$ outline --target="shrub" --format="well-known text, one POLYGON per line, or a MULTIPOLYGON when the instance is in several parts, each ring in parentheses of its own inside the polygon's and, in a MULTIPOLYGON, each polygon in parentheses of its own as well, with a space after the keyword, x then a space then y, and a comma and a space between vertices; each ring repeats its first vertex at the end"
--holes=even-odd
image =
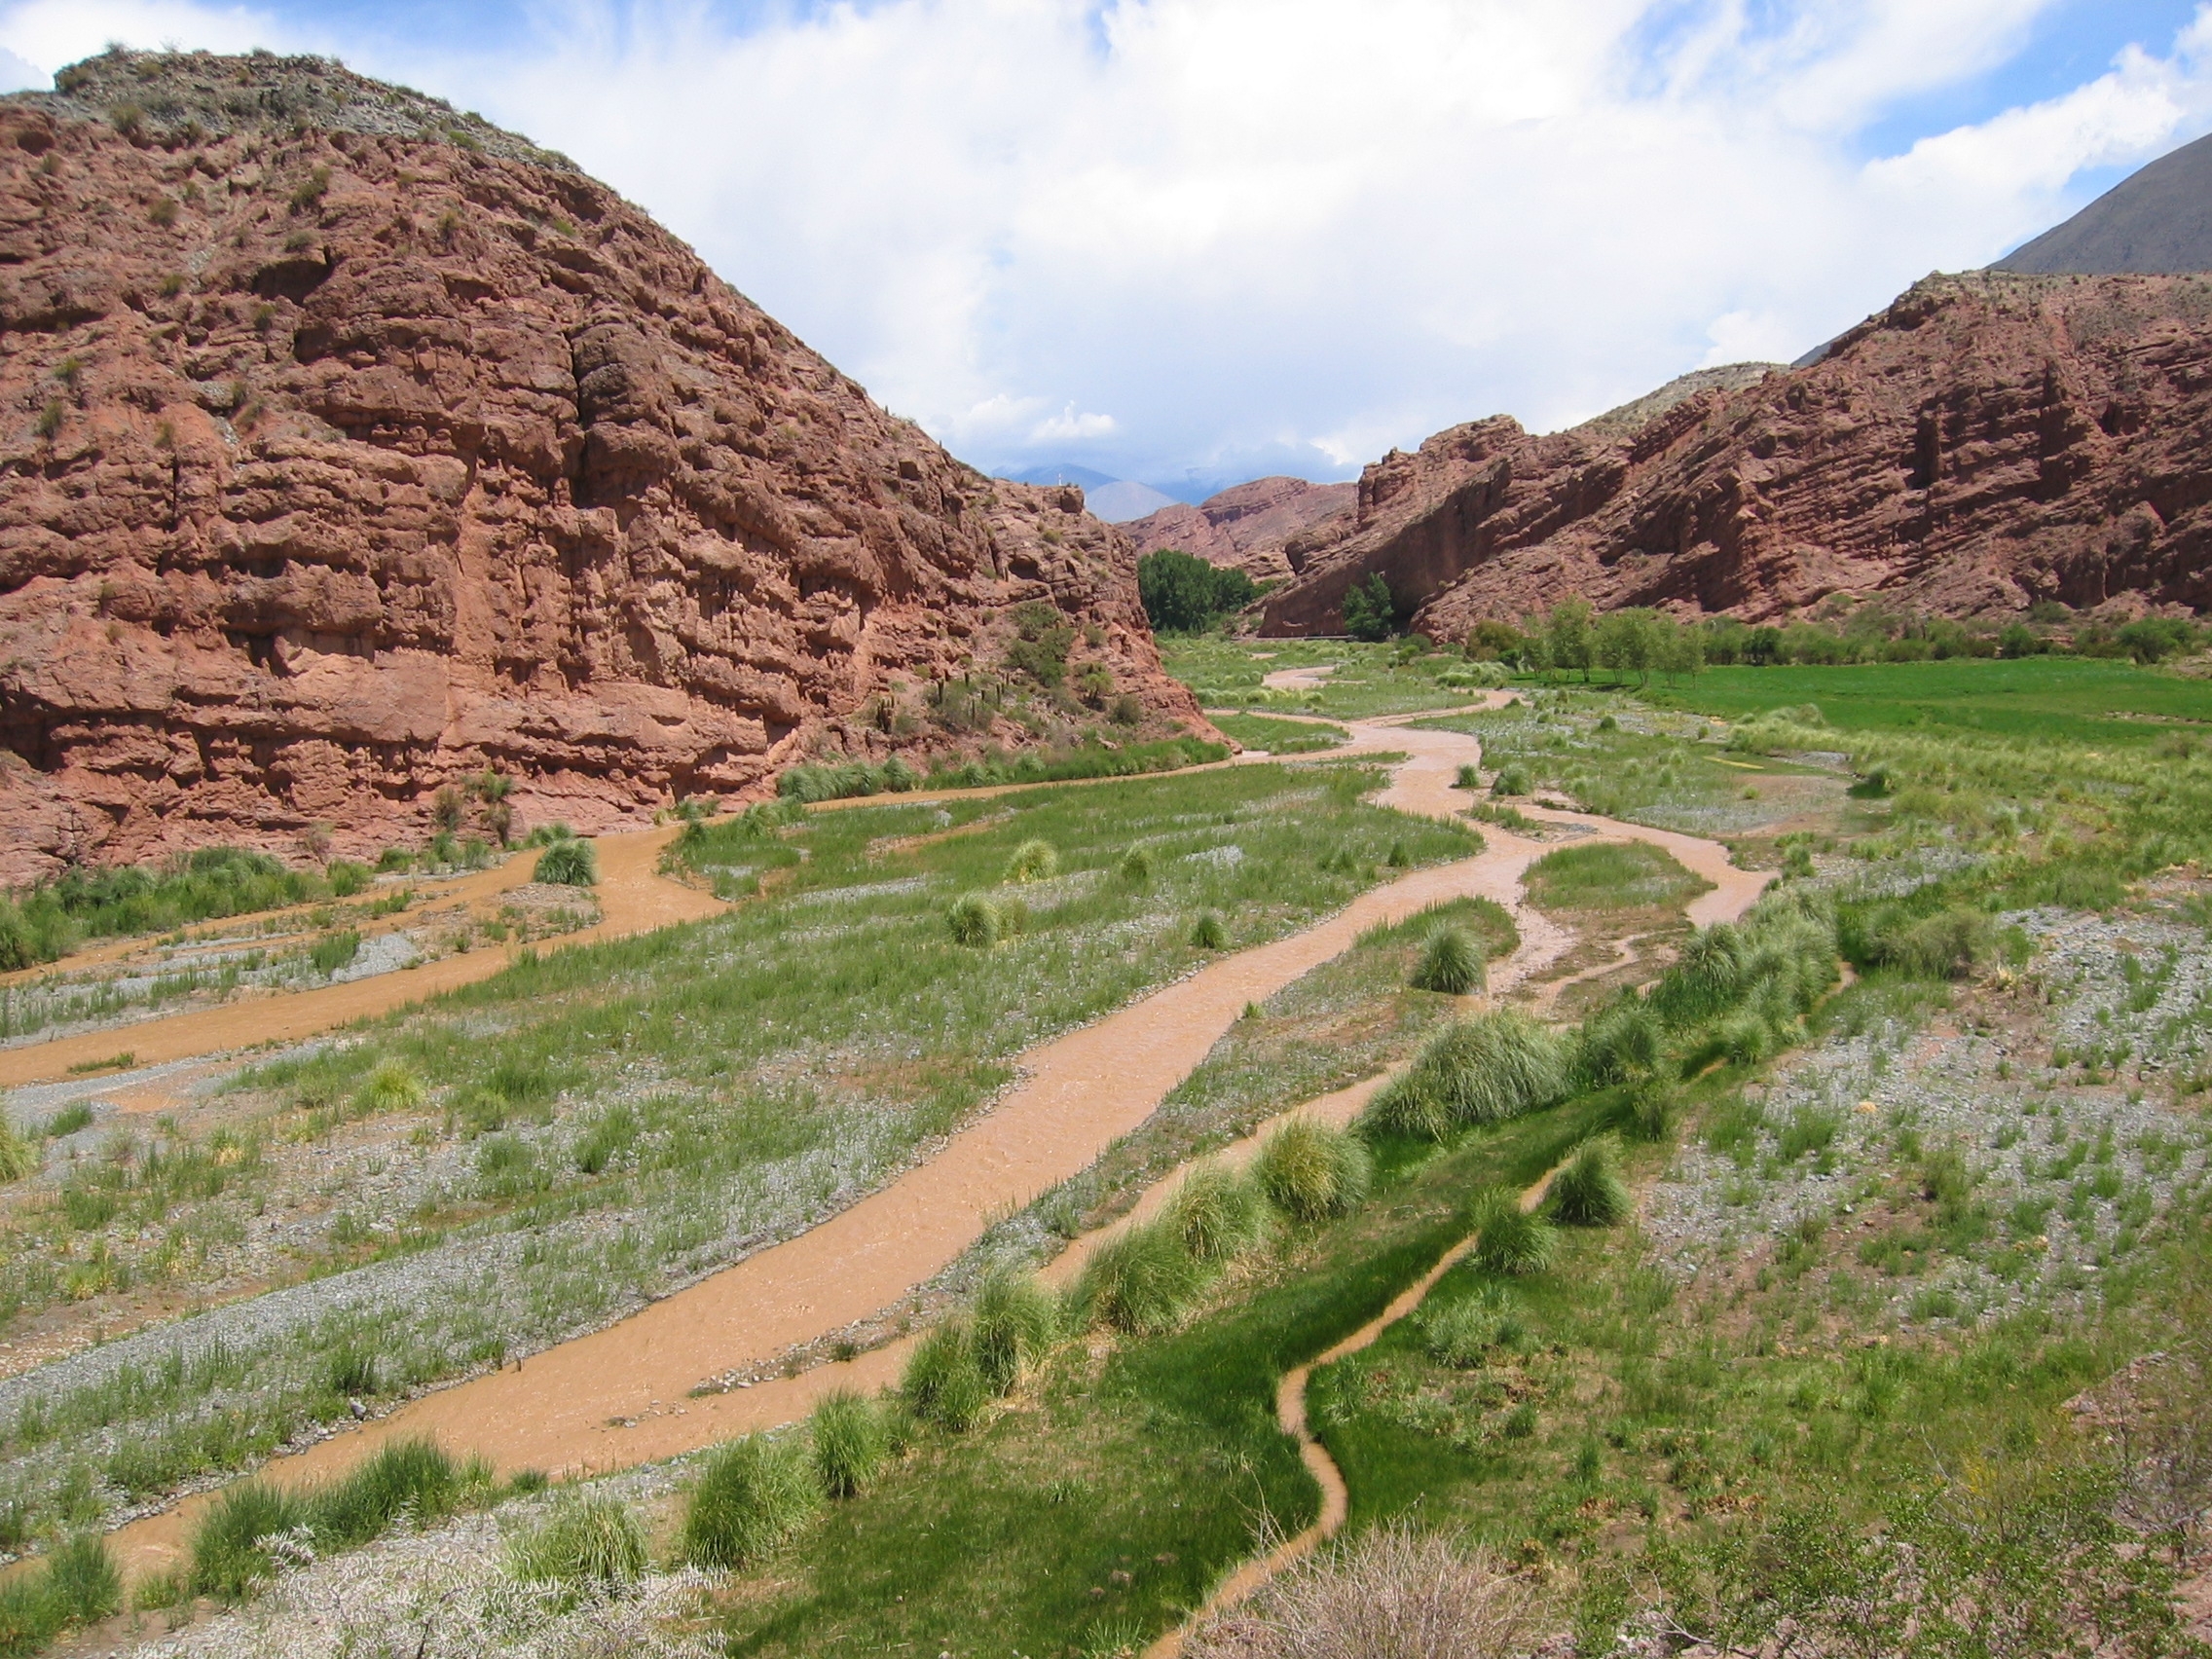
POLYGON ((219 1493, 197 1527, 190 1544, 192 1590, 231 1602, 240 1600, 275 1573, 271 1544, 303 1531, 310 1518, 303 1498, 258 1479, 250 1479, 233 1485, 219 1493))
POLYGON ((1220 1163, 1208 1161, 1191 1170, 1167 1206, 1166 1223, 1189 1255, 1199 1262, 1217 1262, 1235 1257, 1257 1241, 1265 1222, 1261 1198, 1252 1183, 1220 1163))
POLYGON ((1174 1328, 1206 1280, 1205 1267, 1190 1254, 1171 1226, 1157 1222, 1127 1229, 1102 1245, 1087 1263, 1078 1290, 1078 1300, 1095 1322, 1134 1335, 1157 1334, 1174 1328))
POLYGON ((1482 787, 1479 769, 1473 764, 1461 764, 1456 770, 1454 787, 1459 790, 1471 792, 1479 791, 1482 787))
POLYGON ((1631 1214, 1634 1201, 1619 1172, 1613 1147, 1602 1138, 1583 1142, 1553 1177, 1547 1197, 1549 1211, 1555 1220, 1570 1226, 1604 1227, 1615 1226, 1631 1214))
POLYGON ((775 1439, 753 1433, 715 1450, 688 1498, 678 1548, 686 1563, 712 1571, 750 1567, 770 1554, 808 1521, 822 1502, 823 1490, 807 1449, 794 1438, 775 1439))
POLYGON ((380 1535, 403 1517, 418 1526, 447 1516, 459 1506, 464 1487, 473 1479, 489 1485, 488 1471, 463 1470, 430 1438, 411 1437, 387 1442, 350 1474, 308 1495, 309 1527, 317 1545, 358 1545, 380 1535))
POLYGON ((1567 1081, 1560 1043, 1541 1025, 1519 1010, 1500 1009, 1456 1022, 1430 1039, 1414 1065, 1385 1087, 1367 1109, 1367 1120, 1389 1131, 1439 1138, 1454 1127, 1499 1123, 1551 1103, 1564 1093, 1567 1081))
POLYGON ((103 1537, 83 1534, 65 1542, 48 1556, 43 1589, 50 1615, 59 1626, 87 1625, 110 1616, 123 1607, 122 1578, 103 1537))
POLYGON ((1056 850, 1049 843, 1041 839, 1030 839, 1023 842, 1017 847, 1007 868, 1004 879, 1009 883, 1026 883, 1049 879, 1056 873, 1058 866, 1056 850))
POLYGON ((1346 632, 1359 640, 1377 642, 1386 639, 1396 630, 1397 608, 1386 579, 1380 571, 1372 571, 1349 586, 1342 602, 1342 619, 1346 632))
POLYGON ((558 1502, 549 1517, 508 1541, 506 1565, 509 1575, 521 1582, 558 1585, 578 1597, 587 1594, 619 1595, 636 1584, 647 1567, 647 1541, 642 1525, 626 1504, 609 1495, 571 1495, 558 1502))
POLYGON ((1450 1538, 1393 1524, 1365 1530, 1354 1542, 1317 1553, 1278 1578, 1235 1616, 1237 1628, 1234 1649, 1201 1639, 1192 1651, 1208 1659, 1232 1651, 1250 1659, 1502 1659, 1525 1651, 1533 1628, 1536 1593, 1530 1581, 1484 1549, 1465 1553, 1450 1538))
POLYGON ((1224 949, 1228 943, 1227 929, 1220 916, 1214 911, 1208 910, 1200 913, 1191 930, 1190 942, 1194 947, 1210 951, 1224 949))
POLYGON ((990 1387, 979 1367, 968 1324, 959 1319, 948 1319, 930 1329, 910 1356, 902 1382, 902 1390, 914 1417, 956 1433, 965 1432, 977 1422, 990 1396, 990 1387))
POLYGON ((374 1068, 362 1088, 359 1098, 364 1109, 374 1114, 414 1109, 422 1105, 425 1097, 424 1086, 410 1068, 399 1060, 386 1060, 374 1068))
POLYGON ((1755 1065, 1771 1053, 1775 1045, 1774 1034, 1765 1020, 1754 1013, 1742 1013, 1722 1021, 1715 1032, 1715 1040, 1721 1051, 1729 1061, 1740 1066, 1755 1065))
POLYGON ((554 842, 538 857, 533 878, 535 882, 587 887, 597 885, 598 875, 595 850, 587 839, 566 839, 554 842))
POLYGON ((1547 1219, 1522 1209, 1516 1194, 1504 1189, 1493 1189, 1478 1199, 1472 1216, 1478 1236, 1472 1256, 1479 1267, 1502 1275, 1526 1275, 1547 1271, 1556 1255, 1557 1231, 1547 1219))
POLYGON ((1366 1197, 1372 1166, 1364 1146, 1351 1135, 1304 1116, 1280 1125, 1263 1144, 1253 1163, 1253 1177, 1262 1195, 1279 1211, 1299 1222, 1312 1222, 1350 1211, 1366 1197))
POLYGON ((947 926, 953 940, 960 945, 976 948, 987 948, 998 942, 1004 931, 1004 920, 999 907, 989 900, 977 895, 969 895, 957 900, 947 912, 947 926))
POLYGON ((0 1183, 13 1183, 36 1172, 41 1162, 39 1149, 16 1128, 12 1121, 6 1116, 4 1104, 0 1104, 0 1183))
POLYGON ((1511 1300, 1502 1286, 1491 1285, 1426 1315, 1421 1324, 1428 1353, 1437 1362, 1465 1370, 1483 1364, 1493 1351, 1517 1346, 1525 1336, 1522 1323, 1512 1310, 1511 1300))
POLYGON ((1051 1294, 1030 1273, 995 1272, 984 1279, 974 1301, 972 1341, 978 1369, 994 1391, 1003 1394, 1012 1389, 1025 1372, 1044 1356, 1057 1333, 1057 1309, 1051 1294))
POLYGON ((1257 586, 1243 571, 1217 566, 1178 549, 1161 549, 1144 556, 1138 563, 1139 595, 1155 632, 1200 632, 1213 625, 1220 617, 1252 603, 1260 594, 1257 586))
POLYGON ((1464 929, 1447 925, 1430 933, 1410 983, 1416 988, 1457 997, 1482 988, 1487 975, 1480 947, 1464 929))
POLYGON ((860 1495, 873 1484, 888 1452, 888 1438, 881 1412, 872 1400, 851 1389, 837 1389, 824 1396, 810 1417, 809 1433, 816 1477, 827 1495, 838 1498, 860 1495))
POLYGON ((1154 874, 1154 865, 1150 853, 1143 847, 1130 848, 1120 864, 1120 873, 1124 879, 1133 884, 1142 884, 1148 882, 1154 874))
POLYGON ((319 938, 309 947, 310 962, 316 973, 325 977, 331 976, 350 964, 358 954, 361 940, 357 931, 348 930, 319 938))

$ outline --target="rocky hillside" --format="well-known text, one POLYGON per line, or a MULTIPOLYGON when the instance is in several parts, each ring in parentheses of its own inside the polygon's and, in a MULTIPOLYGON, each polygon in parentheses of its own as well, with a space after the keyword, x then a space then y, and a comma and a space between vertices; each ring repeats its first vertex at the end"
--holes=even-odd
POLYGON ((783 764, 826 750, 864 754, 1072 738, 1096 721, 1104 667, 1127 736, 1203 727, 1186 691, 1162 676, 1136 594, 1129 542, 1085 512, 1081 492, 989 481, 883 410, 640 211, 563 159, 437 102, 313 59, 112 53, 64 72, 57 92, 0 98, 0 882, 37 877, 65 860, 131 858, 218 839, 280 845, 319 824, 350 853, 426 834, 434 791, 490 765, 512 775, 521 823, 563 817, 590 829, 639 819, 681 795, 760 790, 783 764), (1012 608, 1040 599, 1065 611, 1090 705, 1037 689, 1026 724, 949 730, 932 719, 932 684, 967 673, 1003 677, 1012 608))
POLYGON ((1775 618, 1838 592, 1956 616, 2012 614, 2041 599, 2123 608, 2212 607, 2212 278, 2190 276, 2044 276, 1982 273, 1929 278, 1829 346, 1819 361, 1690 396, 1627 432, 1592 425, 1537 438, 1505 417, 1454 428, 1367 468, 1352 531, 1325 545, 1285 549, 1301 578, 1266 601, 1264 632, 1329 633, 1350 582, 1378 571, 1421 629, 1456 637, 1485 615, 1507 619, 1576 594, 1604 608, 1642 605, 1775 618))
POLYGON ((1142 554, 1172 547, 1221 566, 1241 570, 1257 582, 1293 574, 1282 549, 1290 540, 1325 521, 1349 515, 1357 503, 1357 486, 1348 483, 1317 484, 1291 477, 1273 475, 1221 491, 1196 506, 1178 502, 1123 526, 1142 554))
POLYGON ((1994 270, 2027 274, 2170 274, 2212 271, 2212 137, 2206 135, 2139 169, 2070 219, 2026 243, 1993 266, 1994 270))

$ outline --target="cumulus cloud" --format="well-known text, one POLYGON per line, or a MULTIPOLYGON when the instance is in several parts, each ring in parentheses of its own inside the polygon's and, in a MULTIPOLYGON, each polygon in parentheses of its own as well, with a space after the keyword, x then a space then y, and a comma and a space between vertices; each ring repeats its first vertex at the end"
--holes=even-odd
POLYGON ((2070 0, 895 0, 775 8, 738 24, 691 0, 549 0, 527 33, 477 55, 385 38, 325 38, 322 22, 176 0, 31 0, 0 11, 0 44, 47 69, 108 39, 337 49, 358 67, 424 86, 570 153, 691 240, 718 269, 897 408, 984 465, 1063 459, 1144 479, 1232 475, 1260 464, 1332 476, 1450 423, 1505 410, 1541 428, 1591 415, 1701 363, 1794 354, 1843 327, 1929 270, 1983 263, 2063 214, 2082 169, 2148 159, 2212 120, 2212 21, 2130 50, 2076 90, 1865 162, 1859 135, 1900 101, 1990 75, 2070 0))

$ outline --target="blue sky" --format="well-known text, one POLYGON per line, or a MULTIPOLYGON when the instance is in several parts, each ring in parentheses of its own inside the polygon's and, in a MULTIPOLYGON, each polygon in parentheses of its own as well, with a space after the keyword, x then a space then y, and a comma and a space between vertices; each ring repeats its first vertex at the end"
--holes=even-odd
POLYGON ((1329 478, 1456 422, 1506 411, 1537 430, 1572 423, 1703 363, 1793 355, 1870 312, 1927 271, 1980 265, 2072 211, 2137 166, 2212 129, 2212 22, 2192 0, 879 0, 853 5, 621 0, 0 0, 0 66, 26 83, 107 42, 318 51, 449 97, 571 154, 691 240, 721 274, 968 460, 998 469, 1056 461, 1190 489, 1277 469, 1329 478))

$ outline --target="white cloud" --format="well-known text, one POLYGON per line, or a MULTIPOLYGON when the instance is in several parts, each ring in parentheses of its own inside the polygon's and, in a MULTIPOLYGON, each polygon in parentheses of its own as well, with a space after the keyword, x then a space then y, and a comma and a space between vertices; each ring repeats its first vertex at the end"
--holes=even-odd
MULTIPOLYGON (((1983 263, 2069 209, 2067 183, 2085 167, 2145 159, 2212 120, 2212 22, 2128 55, 2076 91, 1864 164, 1857 135, 1898 103, 1996 70, 2063 0, 883 0, 781 11, 740 32, 695 0, 551 0, 531 33, 468 59, 373 39, 327 41, 361 68, 429 88, 569 152, 691 240, 718 269, 898 408, 981 462, 1074 459, 1124 476, 1166 477, 1261 457, 1345 467, 1450 424, 1506 408, 1541 429, 1609 407, 1701 362, 1795 355, 1934 268, 1983 263)), ((114 35, 223 46, 308 39, 287 18, 167 0, 33 0, 0 12, 0 44, 47 68, 114 35)))

